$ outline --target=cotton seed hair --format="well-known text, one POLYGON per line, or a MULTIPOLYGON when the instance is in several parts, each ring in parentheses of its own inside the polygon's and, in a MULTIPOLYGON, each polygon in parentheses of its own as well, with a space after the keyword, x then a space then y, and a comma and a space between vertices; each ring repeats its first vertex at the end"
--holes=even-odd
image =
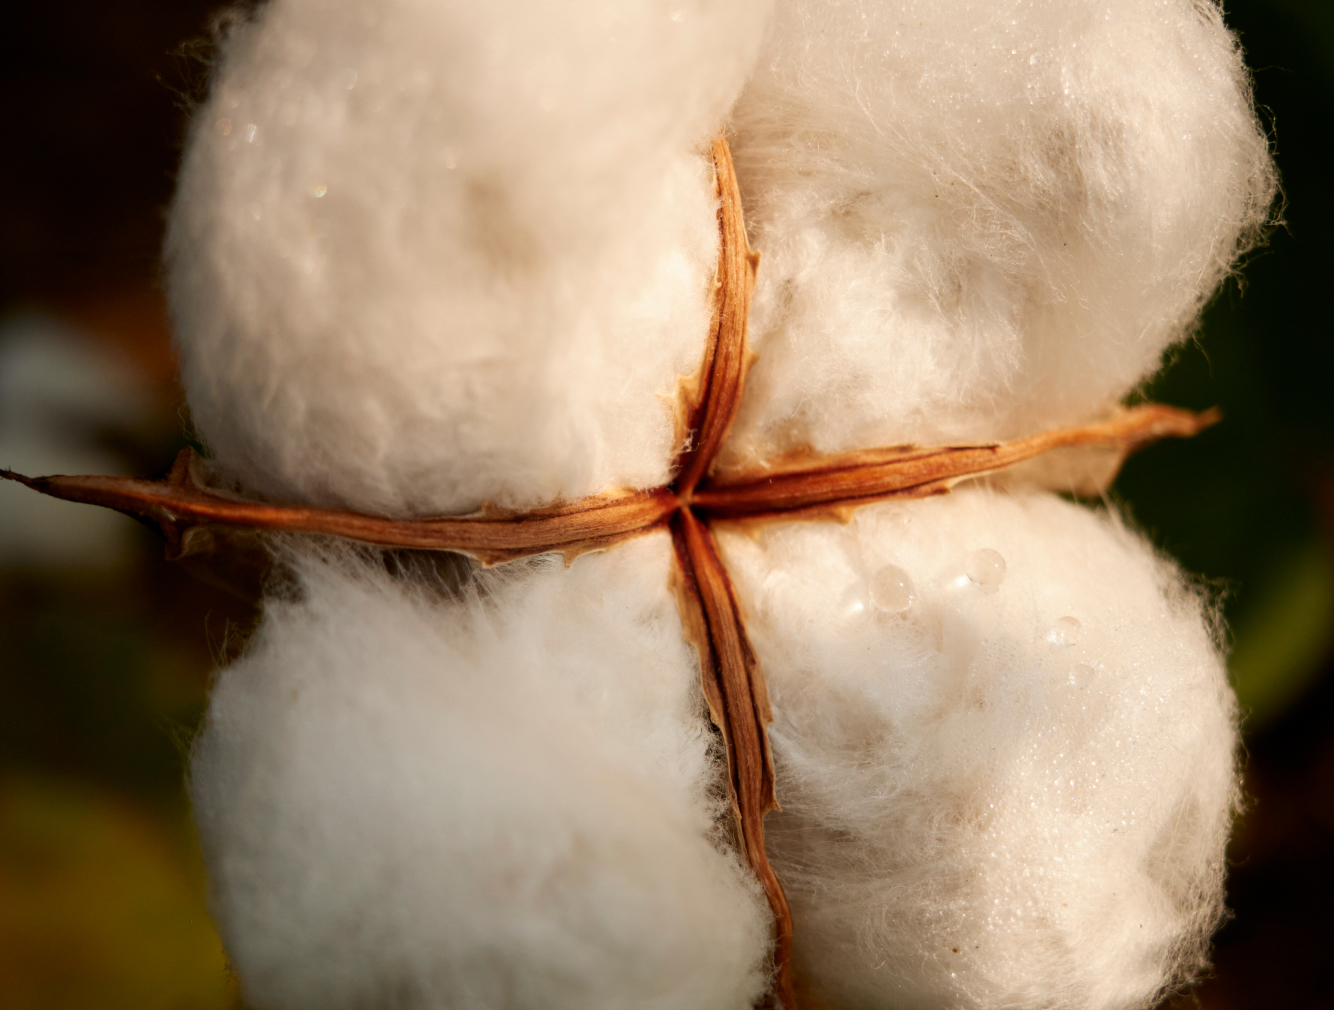
MULTIPOLYGON (((609 485, 655 487, 669 477, 676 383, 702 355, 717 242, 706 138, 728 121, 761 271, 751 332, 758 358, 724 462, 753 464, 785 451, 1000 439, 1094 416, 1149 375, 1265 220, 1275 183, 1236 44, 1211 2, 867 3, 358 3, 275 0, 228 33, 209 100, 197 115, 169 225, 169 290, 191 413, 230 481, 250 493, 402 516, 576 499, 609 485)), ((286 543, 295 588, 272 597, 244 658, 218 675, 191 782, 219 925, 249 1001, 257 1007, 747 1008, 767 987, 768 913, 756 886, 717 832, 723 771, 668 585, 671 545, 658 533, 565 567, 539 560, 476 574, 462 591, 440 592, 425 575, 393 577, 367 552, 286 543)), ((793 901, 802 984, 832 1007, 1140 1007, 1198 968, 1221 907, 1222 853, 1235 800, 1235 711, 1205 609, 1172 568, 1116 519, 1037 493, 976 486, 944 498, 860 509, 850 522, 779 524, 721 538, 771 688, 780 814, 770 816, 770 853, 793 901)))

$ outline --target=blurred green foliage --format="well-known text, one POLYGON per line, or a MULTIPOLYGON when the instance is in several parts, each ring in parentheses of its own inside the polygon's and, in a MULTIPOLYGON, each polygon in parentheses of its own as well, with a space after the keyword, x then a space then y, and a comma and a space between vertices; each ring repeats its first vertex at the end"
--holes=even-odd
POLYGON ((226 972, 223 950, 203 908, 204 881, 184 808, 156 809, 109 791, 65 778, 11 772, 0 778, 0 976, 6 1010, 61 1010, 86 1007, 107 1010, 217 1010, 236 1005, 235 985, 226 972))

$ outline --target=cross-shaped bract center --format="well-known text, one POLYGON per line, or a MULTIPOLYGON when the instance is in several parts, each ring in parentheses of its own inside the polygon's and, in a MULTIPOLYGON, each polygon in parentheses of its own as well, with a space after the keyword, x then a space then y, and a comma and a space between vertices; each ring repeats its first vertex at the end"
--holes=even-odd
MULTIPOLYGON (((460 518, 397 520, 347 512, 250 502, 212 492, 199 485, 188 449, 164 483, 106 477, 25 477, 3 470, 0 474, 58 498, 108 506, 159 525, 176 555, 191 552, 193 533, 209 524, 330 534, 368 543, 463 552, 489 565, 548 552, 563 552, 568 561, 585 551, 606 549, 627 538, 668 527, 675 547, 677 595, 685 634, 698 653, 704 696, 725 745, 738 844, 764 890, 775 918, 775 994, 785 1008, 798 1005, 791 976, 792 919, 782 885, 769 863, 764 840, 764 814, 779 807, 766 729, 772 718, 764 678, 747 635, 742 611, 709 524, 752 523, 784 519, 838 519, 858 506, 895 497, 923 497, 944 493, 956 482, 1009 468, 1051 450, 1087 447, 1112 452, 1113 465, 1098 476, 1105 484, 1127 452, 1161 437, 1192 435, 1215 418, 1153 405, 1125 411, 1102 423, 1041 433, 1012 443, 927 449, 898 447, 833 456, 785 458, 745 472, 718 472, 714 466, 741 403, 749 354, 746 331, 758 257, 748 248, 737 183, 726 142, 721 135, 712 144, 719 202, 720 253, 714 292, 714 322, 699 375, 680 407, 682 437, 670 486, 646 491, 610 490, 588 499, 523 513, 491 509, 460 518)), ((1068 490, 1090 490, 1073 477, 1068 490)))

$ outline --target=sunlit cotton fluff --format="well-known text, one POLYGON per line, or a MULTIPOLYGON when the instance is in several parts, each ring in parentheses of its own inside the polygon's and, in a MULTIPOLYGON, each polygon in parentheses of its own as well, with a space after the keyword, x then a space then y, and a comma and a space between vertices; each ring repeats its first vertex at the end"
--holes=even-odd
POLYGON ((393 514, 465 511, 485 501, 520 507, 595 493, 607 485, 652 486, 666 482, 673 450, 676 379, 697 369, 707 334, 717 247, 714 188, 706 146, 741 86, 758 43, 766 2, 599 0, 579 4, 276 0, 229 32, 209 100, 196 117, 169 223, 167 284, 192 420, 226 471, 246 489, 282 498, 393 514))
POLYGON ((684 642, 668 585, 669 541, 663 533, 573 565, 539 563, 483 579, 452 601, 429 597, 419 581, 392 580, 372 558, 303 548, 286 559, 296 567, 296 598, 271 600, 246 656, 220 674, 193 758, 193 799, 213 889, 212 908, 248 1002, 259 1010, 382 1006, 590 1010, 747 1010, 762 991, 770 919, 761 894, 736 856, 711 842, 720 780, 692 656, 684 642))
POLYGON ((1187 335, 1201 306, 1266 220, 1275 185, 1266 140, 1257 126, 1242 58, 1213 3, 1194 0, 887 0, 779 0, 755 71, 734 113, 734 151, 753 243, 763 254, 750 335, 759 357, 731 447, 733 457, 761 458, 807 445, 823 452, 902 443, 934 444, 1015 437, 1088 418, 1156 369, 1165 346, 1187 335))
MULTIPOLYGON (((168 280, 191 415, 230 484, 253 494, 395 515, 466 511, 487 500, 518 507, 669 479, 677 379, 699 367, 717 248, 713 184, 704 146, 756 66, 730 122, 759 268, 750 381, 728 457, 1005 437, 1096 414, 1151 370, 1263 222, 1274 182, 1236 48, 1209 3, 780 4, 762 47, 764 3, 476 4, 275 0, 232 28, 191 136, 170 221, 168 280)), ((473 578, 464 589, 331 547, 283 547, 294 573, 239 662, 219 674, 191 781, 217 919, 249 1002, 261 1010, 315 1007, 745 1008, 764 990, 770 918, 754 883, 716 843, 722 772, 669 589, 670 549, 660 533, 562 568, 553 558, 473 578)), ((721 537, 774 699, 780 813, 769 820, 773 855, 796 912, 796 963, 829 1008, 1131 1008, 1197 967, 1221 905, 1221 851, 1235 798, 1233 709, 1204 612, 1176 574, 1115 521, 1041 495, 973 489, 947 499, 864 508, 848 524, 805 522, 721 537)))
POLYGON ((721 539, 767 679, 775 715, 772 734, 782 812, 768 820, 769 852, 794 908, 797 966, 828 1006, 843 1008, 1123 1008, 1149 1005, 1167 984, 1199 968, 1222 909, 1223 854, 1236 797, 1236 706, 1200 600, 1147 545, 1113 518, 1043 495, 1010 495, 975 488, 937 499, 862 508, 850 523, 770 524, 753 537, 726 533, 721 539), (876 598, 877 575, 888 567, 912 582, 914 600, 902 611, 876 598))

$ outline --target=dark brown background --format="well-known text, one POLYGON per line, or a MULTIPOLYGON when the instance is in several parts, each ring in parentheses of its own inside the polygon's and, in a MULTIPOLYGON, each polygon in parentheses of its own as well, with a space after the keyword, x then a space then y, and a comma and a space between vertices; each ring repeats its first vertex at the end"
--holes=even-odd
MULTIPOLYGON (((1334 5, 1325 0, 1234 0, 1228 11, 1255 68, 1258 100, 1273 132, 1288 201, 1286 224, 1209 309, 1201 335, 1148 393, 1191 408, 1222 404, 1227 422, 1191 443, 1159 446, 1131 463, 1116 492, 1151 535, 1222 594, 1238 648, 1234 677, 1251 716, 1247 724, 1249 808, 1233 844, 1230 902, 1236 916, 1219 935, 1215 976, 1183 1000, 1215 1010, 1334 1008, 1331 902, 1334 895, 1334 415, 1329 388, 1334 355, 1329 322, 1331 204, 1324 142, 1334 118, 1334 5)), ((228 1007, 237 999, 203 906, 203 882, 184 802, 184 751, 202 708, 207 679, 231 632, 252 620, 248 606, 165 565, 152 535, 127 525, 128 559, 110 568, 27 561, 0 565, 0 987, 9 1008, 228 1007)), ((127 472, 161 472, 182 443, 184 425, 157 276, 160 236, 188 101, 203 88, 208 18, 218 5, 196 0, 70 1, 29 8, 0 35, 0 321, 37 317, 66 323, 142 379, 146 413, 134 424, 107 427, 73 415, 60 420, 73 436, 115 454, 127 472)))

